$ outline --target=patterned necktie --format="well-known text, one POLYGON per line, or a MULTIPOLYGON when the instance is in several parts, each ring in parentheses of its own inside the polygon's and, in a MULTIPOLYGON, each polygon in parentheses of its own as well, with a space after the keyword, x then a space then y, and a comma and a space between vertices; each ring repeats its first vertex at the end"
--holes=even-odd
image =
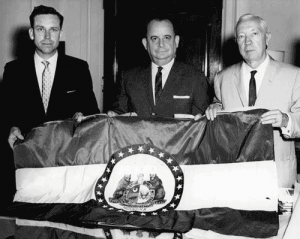
POLYGON ((156 104, 162 91, 162 72, 161 72, 163 68, 164 67, 159 66, 158 69, 155 80, 155 100, 156 104))
POLYGON ((42 97, 45 113, 47 112, 48 105, 50 96, 51 88, 51 75, 49 67, 49 62, 47 61, 43 61, 45 62, 41 62, 45 65, 45 68, 42 75, 42 97))
POLYGON ((256 98, 257 97, 256 94, 256 84, 254 76, 257 72, 255 69, 254 71, 250 71, 251 75, 249 86, 249 104, 247 105, 252 106, 256 105, 255 104, 256 98))

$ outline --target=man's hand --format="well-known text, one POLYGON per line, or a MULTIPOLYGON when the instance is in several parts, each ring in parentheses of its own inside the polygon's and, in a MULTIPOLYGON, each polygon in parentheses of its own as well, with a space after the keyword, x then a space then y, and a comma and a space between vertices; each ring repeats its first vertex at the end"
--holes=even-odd
POLYGON ((221 111, 222 110, 222 106, 220 104, 214 103, 216 104, 210 104, 206 110, 205 113, 207 119, 212 121, 216 118, 217 114, 217 112, 221 111))
POLYGON ((116 112, 112 111, 108 111, 107 114, 109 117, 119 116, 118 115, 116 112))
POLYGON ((133 112, 127 112, 129 113, 125 113, 120 116, 137 116, 137 113, 133 112))
MULTIPOLYGON (((118 116, 119 114, 113 111, 108 111, 107 114, 110 118, 111 117, 118 116)), ((119 116, 137 116, 137 113, 133 112, 130 112, 122 114, 119 116)))
POLYGON ((273 127, 286 127, 288 124, 289 118, 287 114, 283 113, 279 110, 271 110, 261 115, 261 120, 262 124, 272 124, 273 127))
POLYGON ((85 118, 81 112, 76 112, 73 117, 73 119, 74 119, 79 123, 85 118))
POLYGON ((14 145, 14 144, 17 139, 24 140, 24 138, 22 134, 21 133, 20 129, 16 127, 12 127, 10 131, 10 133, 8 138, 8 142, 11 148, 13 149, 14 145))

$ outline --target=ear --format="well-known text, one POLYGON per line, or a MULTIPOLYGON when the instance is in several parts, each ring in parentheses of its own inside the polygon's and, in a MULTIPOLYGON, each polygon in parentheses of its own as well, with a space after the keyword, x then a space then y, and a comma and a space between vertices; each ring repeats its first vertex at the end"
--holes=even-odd
POLYGON ((59 40, 61 40, 63 35, 63 30, 60 30, 60 35, 59 40))
POLYGON ((145 49, 147 50, 147 39, 145 38, 142 39, 142 44, 143 44, 145 49))
POLYGON ((179 42, 180 38, 177 34, 175 37, 175 39, 176 49, 179 45, 179 42))
POLYGON ((34 39, 33 29, 31 27, 29 30, 29 36, 31 40, 35 40, 34 39))
POLYGON ((266 36, 266 44, 268 47, 269 42, 271 38, 271 33, 267 33, 266 36))

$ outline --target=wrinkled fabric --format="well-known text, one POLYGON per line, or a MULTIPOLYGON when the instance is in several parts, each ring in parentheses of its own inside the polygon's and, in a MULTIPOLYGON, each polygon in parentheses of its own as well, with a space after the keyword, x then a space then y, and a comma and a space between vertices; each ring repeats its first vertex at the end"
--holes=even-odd
POLYGON ((59 166, 107 163, 112 155, 121 148, 128 145, 141 144, 154 145, 174 156, 180 165, 246 162, 253 161, 274 160, 274 155, 272 129, 271 125, 261 125, 260 116, 265 110, 253 110, 251 111, 219 115, 214 121, 208 121, 204 116, 198 121, 161 118, 117 117, 111 118, 105 115, 92 116, 79 125, 73 120, 51 122, 33 129, 26 137, 25 141, 17 145, 14 150, 15 169, 22 168, 54 167, 59 166))
POLYGON ((162 232, 155 230, 149 230, 147 231, 134 228, 126 227, 121 228, 117 229, 114 227, 107 225, 103 225, 98 228, 94 228, 74 226, 66 224, 49 222, 41 221, 30 221, 20 219, 22 220, 17 220, 15 229, 14 238, 17 239, 51 239, 55 238, 62 239, 97 239, 101 238, 112 239, 139 238, 174 239, 180 239, 185 238, 181 233, 173 232, 162 232))
MULTIPOLYGON (((111 118, 104 115, 96 115, 88 118, 79 124, 72 120, 50 122, 34 129, 27 135, 24 142, 19 142, 14 151, 16 169, 98 164, 108 164, 118 152, 129 145, 146 145, 155 147, 169 154, 180 165, 211 164, 222 164, 269 160, 274 161, 273 130, 271 125, 261 125, 260 116, 266 110, 254 110, 245 112, 237 112, 219 115, 214 121, 208 121, 203 116, 199 121, 162 118, 116 117, 111 118)), ((154 216, 132 215, 128 212, 110 211, 102 207, 96 199, 80 204, 44 204, 16 202, 7 210, 8 215, 25 219, 44 220, 67 223, 73 225, 95 225, 99 222, 114 225, 131 225, 147 229, 155 229, 180 232, 186 232, 194 228, 216 231, 221 234, 264 238, 276 235, 279 227, 277 211, 247 211, 228 208, 200 208, 196 210, 182 211, 171 210, 154 216)))

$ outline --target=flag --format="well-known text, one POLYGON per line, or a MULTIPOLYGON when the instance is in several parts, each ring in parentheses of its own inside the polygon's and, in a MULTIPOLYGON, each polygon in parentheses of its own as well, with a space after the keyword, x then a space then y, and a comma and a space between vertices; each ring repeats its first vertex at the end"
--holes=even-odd
POLYGON ((158 230, 183 233, 200 230, 208 230, 227 235, 268 238, 277 234, 279 226, 277 210, 278 200, 276 169, 274 158, 273 131, 272 126, 261 124, 260 115, 267 110, 256 109, 250 111, 221 114, 212 122, 203 117, 198 121, 186 119, 125 117, 125 116, 109 117, 105 115, 93 115, 78 124, 72 119, 61 121, 50 122, 33 129, 14 149, 17 189, 13 204, 8 209, 8 215, 24 219, 55 222, 87 227, 109 225, 122 228, 127 225, 147 230, 158 230))

